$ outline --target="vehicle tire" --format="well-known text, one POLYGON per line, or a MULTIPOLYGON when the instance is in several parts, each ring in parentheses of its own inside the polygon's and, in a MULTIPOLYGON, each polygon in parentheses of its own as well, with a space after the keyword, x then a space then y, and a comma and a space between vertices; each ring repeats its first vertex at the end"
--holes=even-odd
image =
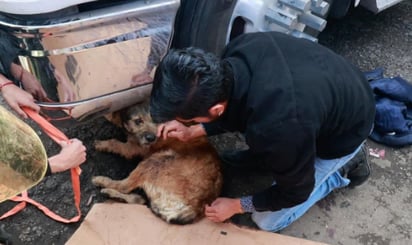
POLYGON ((329 17, 337 19, 344 17, 346 15, 350 8, 353 4, 353 0, 328 0, 329 4, 330 4, 329 17))
POLYGON ((295 36, 305 38, 316 41, 316 37, 304 32, 307 26, 321 32, 326 26, 325 17, 329 9, 329 5, 326 1, 320 0, 226 0, 213 1, 207 0, 182 0, 175 21, 173 38, 171 44, 171 48, 181 48, 191 46, 195 46, 216 54, 220 54, 225 46, 230 40, 243 33, 253 32, 279 31, 295 36))

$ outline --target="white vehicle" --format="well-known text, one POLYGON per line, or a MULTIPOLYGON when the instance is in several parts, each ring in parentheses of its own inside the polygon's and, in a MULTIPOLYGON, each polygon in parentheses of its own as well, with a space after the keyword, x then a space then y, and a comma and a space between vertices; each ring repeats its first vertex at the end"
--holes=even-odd
POLYGON ((66 127, 120 109, 137 102, 150 94, 152 74, 161 57, 170 47, 175 48, 194 46, 219 54, 227 42, 242 33, 251 32, 280 31, 291 35, 316 41, 316 35, 326 27, 327 17, 343 17, 351 7, 361 5, 376 13, 402 1, 400 0, 216 0, 120 0, 113 1, 71 0, 0 0, 0 29, 10 37, 16 39, 20 47, 17 62, 34 75, 39 82, 36 86, 47 94, 47 98, 38 99, 43 111, 56 125, 66 127))

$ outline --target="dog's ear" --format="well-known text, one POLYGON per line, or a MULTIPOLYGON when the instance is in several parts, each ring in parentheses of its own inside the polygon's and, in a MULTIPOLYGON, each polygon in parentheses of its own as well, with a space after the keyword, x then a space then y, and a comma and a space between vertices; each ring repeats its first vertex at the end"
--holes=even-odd
POLYGON ((108 121, 110 121, 110 122, 118 127, 122 128, 123 126, 121 115, 122 114, 121 111, 116 111, 109 114, 106 114, 105 116, 108 121))
POLYGON ((149 106, 150 104, 150 100, 148 99, 143 100, 141 103, 139 103, 140 108, 142 108, 146 114, 150 114, 149 106))

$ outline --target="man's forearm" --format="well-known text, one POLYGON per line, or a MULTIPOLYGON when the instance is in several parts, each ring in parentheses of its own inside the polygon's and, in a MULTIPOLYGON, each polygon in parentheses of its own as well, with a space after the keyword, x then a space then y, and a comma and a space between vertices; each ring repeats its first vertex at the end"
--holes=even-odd
POLYGON ((21 80, 22 76, 23 76, 24 70, 21 66, 14 63, 12 63, 10 67, 10 72, 13 77, 17 79, 21 80))
POLYGON ((14 83, 1 74, 0 75, 0 92, 2 91, 3 87, 10 85, 14 85, 14 83))
POLYGON ((0 85, 2 85, 6 83, 10 82, 10 80, 6 78, 6 77, 1 74, 0 75, 0 85))

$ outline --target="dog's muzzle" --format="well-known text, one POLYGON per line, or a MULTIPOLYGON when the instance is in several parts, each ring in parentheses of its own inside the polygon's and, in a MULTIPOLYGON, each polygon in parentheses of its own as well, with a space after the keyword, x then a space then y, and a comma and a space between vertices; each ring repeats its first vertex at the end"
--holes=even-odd
POLYGON ((149 143, 153 143, 156 139, 157 138, 155 134, 151 133, 145 133, 144 135, 144 139, 149 143))

